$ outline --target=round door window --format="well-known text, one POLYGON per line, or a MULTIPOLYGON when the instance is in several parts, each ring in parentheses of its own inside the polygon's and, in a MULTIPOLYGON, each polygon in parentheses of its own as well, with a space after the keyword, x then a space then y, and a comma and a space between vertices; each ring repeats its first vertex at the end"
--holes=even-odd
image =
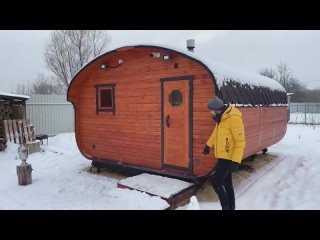
POLYGON ((183 98, 182 93, 178 90, 173 90, 169 95, 169 103, 173 106, 177 106, 181 105, 181 104, 183 100, 183 98))

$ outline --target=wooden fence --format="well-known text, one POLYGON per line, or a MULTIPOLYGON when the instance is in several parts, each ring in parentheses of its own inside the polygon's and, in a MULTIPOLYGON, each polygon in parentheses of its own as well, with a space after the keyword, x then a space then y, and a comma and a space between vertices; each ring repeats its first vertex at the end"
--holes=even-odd
POLYGON ((31 143, 35 142, 35 133, 34 129, 32 125, 30 125, 29 121, 24 119, 18 119, 16 120, 4 120, 4 123, 5 133, 7 141, 13 142, 19 144, 31 143))

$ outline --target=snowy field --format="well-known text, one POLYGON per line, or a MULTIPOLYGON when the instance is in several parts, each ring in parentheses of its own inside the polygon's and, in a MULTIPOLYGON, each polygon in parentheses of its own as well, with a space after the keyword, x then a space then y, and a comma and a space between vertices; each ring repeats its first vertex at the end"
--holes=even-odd
MULTIPOLYGON (((0 152, 0 209, 139 209, 164 209, 168 207, 165 201, 157 197, 152 197, 144 193, 116 188, 118 181, 127 177, 107 170, 99 174, 93 174, 88 171, 91 162, 85 159, 79 152, 75 142, 74 133, 59 135, 49 139, 49 145, 42 147, 43 152, 29 155, 27 162, 32 164, 33 170, 32 174, 33 184, 26 186, 17 185, 16 165, 21 163, 20 159, 15 159, 17 155, 16 150, 18 145, 10 144, 5 152, 0 152)), ((253 167, 254 171, 238 171, 233 177, 235 188, 237 209, 320 209, 320 126, 288 125, 287 134, 281 142, 271 147, 266 155, 259 154, 253 162, 245 163, 253 167)), ((190 209, 221 209, 216 195, 208 181, 200 190, 196 197, 192 198, 190 204, 178 208, 179 210, 190 209)))

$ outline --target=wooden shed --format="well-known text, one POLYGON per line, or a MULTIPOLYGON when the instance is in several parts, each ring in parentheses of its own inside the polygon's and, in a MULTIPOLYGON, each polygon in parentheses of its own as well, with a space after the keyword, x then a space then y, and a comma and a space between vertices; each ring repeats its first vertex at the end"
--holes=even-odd
POLYGON ((26 102, 29 98, 29 96, 13 94, 9 93, 4 93, 0 92, 0 151, 4 150, 6 147, 6 141, 4 122, 3 120, 18 119, 25 119, 26 117, 26 102))
POLYGON ((68 90, 68 101, 72 102, 75 110, 76 138, 79 149, 84 156, 96 163, 104 163, 111 166, 119 166, 183 178, 196 179, 207 175, 217 163, 212 153, 205 156, 201 152, 215 125, 206 106, 208 102, 215 94, 223 99, 225 103, 236 105, 243 114, 247 142, 244 157, 250 156, 280 141, 286 133, 288 117, 288 107, 285 89, 275 80, 255 74, 241 72, 213 62, 208 59, 202 60, 192 52, 176 50, 165 47, 145 45, 138 45, 119 48, 101 55, 82 68, 72 80, 68 90))

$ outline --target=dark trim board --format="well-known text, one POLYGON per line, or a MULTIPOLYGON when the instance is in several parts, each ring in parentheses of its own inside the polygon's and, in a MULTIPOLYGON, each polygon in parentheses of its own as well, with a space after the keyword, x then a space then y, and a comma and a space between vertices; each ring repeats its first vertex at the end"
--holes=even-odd
POLYGON ((113 115, 115 115, 115 88, 116 84, 97 84, 93 86, 96 88, 96 114, 99 115, 99 112, 113 112, 113 115), (104 87, 111 87, 112 89, 112 95, 113 107, 110 109, 99 109, 99 88, 103 88, 104 87))
POLYGON ((169 168, 179 170, 183 170, 188 172, 193 173, 193 83, 194 75, 188 75, 186 76, 182 76, 170 77, 162 78, 160 79, 161 85, 161 163, 163 168, 169 168), (184 81, 189 81, 189 167, 187 168, 182 168, 165 164, 164 161, 164 99, 163 101, 164 95, 164 85, 163 87, 164 82, 169 81, 184 81))
POLYGON ((165 164, 162 162, 163 169, 170 169, 183 172, 187 172, 191 169, 189 168, 187 168, 175 166, 171 165, 165 164))

